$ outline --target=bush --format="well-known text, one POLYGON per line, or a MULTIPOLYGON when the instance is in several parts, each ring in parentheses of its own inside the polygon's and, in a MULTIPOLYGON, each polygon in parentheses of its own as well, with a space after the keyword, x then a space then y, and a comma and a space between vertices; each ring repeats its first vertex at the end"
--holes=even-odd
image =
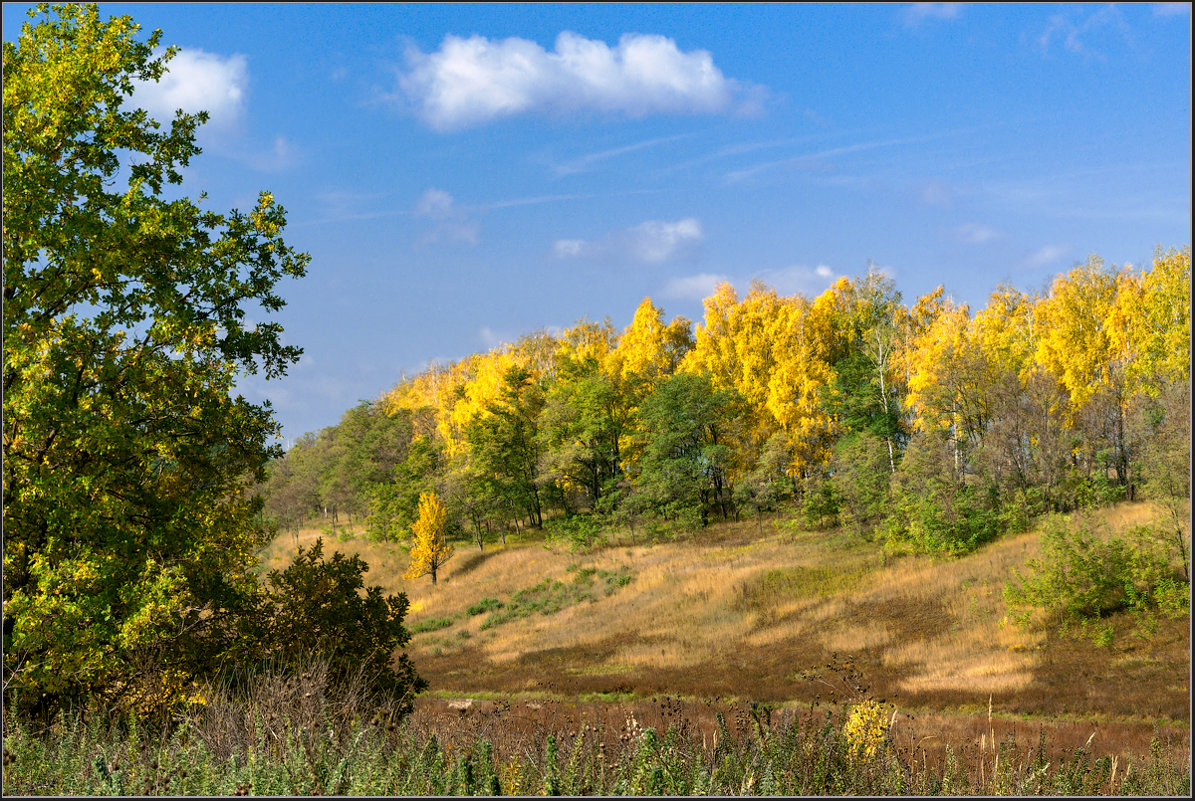
POLYGON ((414 695, 427 686, 405 654, 394 656, 411 638, 403 622, 409 606, 405 593, 383 597, 380 586, 364 587, 363 575, 369 566, 357 556, 348 557, 336 551, 329 560, 323 559, 323 542, 319 540, 309 549, 300 548, 294 562, 283 571, 270 571, 255 608, 240 621, 228 654, 237 660, 275 664, 298 663, 315 655, 326 657, 333 680, 347 680, 361 672, 371 691, 379 691, 396 700, 403 715, 411 711, 414 695))
POLYGON ((1175 577, 1159 534, 1150 526, 1139 526, 1120 536, 1109 536, 1093 524, 1057 516, 1049 522, 1043 535, 1041 558, 1028 562, 1026 566, 1031 572, 1026 578, 1014 570, 1015 579, 1006 584, 1004 594, 1011 618, 1025 625, 1041 611, 1059 622, 1064 629, 1073 624, 1084 625, 1121 611, 1133 612, 1148 626, 1151 615, 1181 616, 1189 611, 1188 585, 1175 577))

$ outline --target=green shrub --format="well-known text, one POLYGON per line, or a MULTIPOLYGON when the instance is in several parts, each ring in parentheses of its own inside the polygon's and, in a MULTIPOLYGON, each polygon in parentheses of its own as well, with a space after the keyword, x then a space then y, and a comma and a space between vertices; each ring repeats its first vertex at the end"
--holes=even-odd
POLYGON ((330 672, 335 679, 346 680, 361 672, 371 687, 399 700, 404 714, 412 708, 414 695, 426 686, 406 654, 395 655, 411 638, 404 622, 409 603, 405 594, 383 596, 380 586, 365 588, 363 575, 369 566, 358 557, 335 552, 330 559, 323 559, 323 542, 319 540, 309 549, 300 548, 292 564, 284 570, 271 570, 255 607, 235 623, 225 655, 229 664, 249 662, 297 663, 319 654, 328 660, 330 672))
MULTIPOLYGON (((1096 621, 1116 612, 1127 611, 1138 616, 1146 626, 1151 615, 1181 616, 1189 611, 1188 585, 1174 577, 1161 536, 1150 526, 1138 526, 1122 536, 1111 536, 1092 523, 1065 517, 1056 517, 1049 521, 1042 538, 1041 557, 1027 563, 1028 577, 1014 570, 1014 580, 1005 584, 1004 595, 1011 618, 1025 625, 1039 612, 1044 612, 1064 627, 1096 621)), ((1098 643, 1110 641, 1110 628, 1099 629, 1089 628, 1098 643)))
POLYGON ((475 616, 490 611, 500 609, 505 605, 496 598, 489 597, 485 597, 467 608, 467 613, 471 616, 475 616))

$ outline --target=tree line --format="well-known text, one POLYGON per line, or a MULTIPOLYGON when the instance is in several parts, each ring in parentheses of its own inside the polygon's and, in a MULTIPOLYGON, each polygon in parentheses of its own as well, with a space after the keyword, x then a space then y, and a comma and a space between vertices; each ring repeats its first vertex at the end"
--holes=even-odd
POLYGON ((1121 499, 1189 496, 1190 247, 1160 250, 1145 270, 1109 266, 1096 256, 1060 274, 1038 293, 999 285, 978 312, 951 300, 942 286, 906 305, 892 280, 877 270, 839 279, 818 297, 782 296, 757 281, 742 298, 725 282, 704 303, 704 320, 671 319, 648 297, 621 333, 608 322, 581 321, 560 333, 533 332, 513 343, 405 378, 381 397, 348 410, 338 425, 305 436, 272 465, 264 489, 267 514, 288 525, 332 509, 364 521, 373 537, 398 542, 409 538, 421 494, 435 492, 445 503, 449 532, 479 545, 549 520, 590 532, 586 525, 687 529, 791 506, 811 525, 843 525, 863 535, 930 552, 964 553, 1039 514, 1121 499))

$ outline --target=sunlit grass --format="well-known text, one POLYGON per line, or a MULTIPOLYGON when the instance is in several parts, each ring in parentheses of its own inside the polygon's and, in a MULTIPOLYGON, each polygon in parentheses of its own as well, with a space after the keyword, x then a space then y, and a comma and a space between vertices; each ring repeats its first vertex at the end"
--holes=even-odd
MULTIPOLYGON (((755 521, 715 526, 679 541, 631 545, 628 540, 588 553, 574 553, 562 545, 534 541, 479 549, 462 542, 437 583, 401 579, 407 557, 401 544, 371 542, 359 537, 328 546, 358 553, 372 565, 366 580, 411 598, 408 624, 415 633, 408 650, 418 665, 431 665, 433 687, 450 673, 455 687, 483 690, 555 685, 577 688, 576 692, 605 692, 618 687, 658 686, 657 676, 668 675, 675 691, 701 696, 750 691, 775 700, 808 698, 815 692, 792 677, 814 671, 833 653, 856 655, 879 687, 922 703, 976 703, 992 694, 1007 698, 1032 691, 1036 703, 1049 703, 1049 692, 1034 686, 1076 660, 1126 660, 1113 652, 1091 655, 1047 638, 1047 632, 1008 623, 1002 595, 1004 583, 1038 553, 1040 535, 1036 530, 1003 538, 959 560, 922 556, 884 557, 881 546, 838 531, 803 531, 790 523, 767 520, 760 537, 755 521), (517 594, 547 582, 569 587, 577 574, 609 575, 623 569, 634 579, 608 596, 597 578, 584 599, 558 604, 556 612, 510 615, 500 623, 485 625, 495 611, 471 616, 469 608, 488 598, 509 605, 517 594), (486 666, 513 671, 496 687, 486 666), (738 674, 720 668, 730 660, 738 674)), ((1138 525, 1158 514, 1149 504, 1136 503, 1098 511, 1112 529, 1138 525)), ((1132 663, 1140 676, 1167 675, 1167 693, 1182 692, 1167 667, 1172 656, 1152 660, 1141 654, 1132 663)), ((296 544, 310 545, 320 530, 280 535, 263 556, 285 560, 296 544)))

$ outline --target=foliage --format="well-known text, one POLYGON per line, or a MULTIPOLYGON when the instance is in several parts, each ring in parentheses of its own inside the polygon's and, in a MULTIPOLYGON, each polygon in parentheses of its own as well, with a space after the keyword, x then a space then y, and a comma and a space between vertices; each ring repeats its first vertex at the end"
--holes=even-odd
POLYGON ((394 726, 387 711, 362 694, 332 691, 317 682, 319 670, 308 670, 312 678, 293 684, 270 679, 243 698, 217 692, 203 717, 191 719, 166 737, 97 716, 85 723, 78 718, 40 735, 19 722, 5 733, 4 794, 106 795, 113 794, 228 796, 241 795, 446 796, 533 796, 551 791, 565 796, 931 796, 1130 795, 1187 797, 1190 793, 1190 762, 1167 758, 1158 739, 1148 753, 1123 758, 1115 774, 1106 756, 1096 760, 1083 748, 1050 758, 1045 738, 1025 748, 1008 739, 987 755, 967 747, 948 748, 945 760, 888 748, 852 752, 850 718, 808 710, 770 720, 757 712, 737 715, 745 725, 728 725, 719 712, 712 742, 688 718, 669 725, 660 733, 629 715, 623 725, 609 721, 541 734, 530 741, 490 725, 481 733, 464 732, 452 737, 410 723, 394 726))
POLYGON ((138 666, 156 664, 187 676, 208 646, 202 643, 210 623, 242 605, 253 590, 254 549, 265 537, 253 491, 278 429, 268 405, 259 408, 233 392, 238 374, 263 369, 267 377, 280 376, 302 351, 283 344, 278 323, 262 321, 285 306, 274 288, 282 278, 303 276, 308 259, 281 240, 286 212, 264 191, 248 213, 206 211, 173 188, 198 150, 194 134, 207 115, 178 113, 166 129, 127 102, 137 81, 159 81, 177 49, 160 47, 160 31, 139 40, 139 27, 128 16, 102 20, 96 6, 37 6, 15 42, 3 42, 4 462, 4 560, 5 700, 18 706, 51 709, 97 692, 115 704, 136 691, 138 666))
MULTIPOLYGON (((945 555, 966 553, 1042 513, 1071 511, 1144 494, 1174 507, 1174 548, 1186 555, 1185 512, 1189 483, 1189 360, 1169 349, 1189 341, 1189 247, 1158 252, 1151 269, 1107 268, 1096 256, 1055 278, 1044 292, 1029 294, 1001 285, 974 314, 939 287, 905 307, 892 280, 874 268, 855 278, 842 277, 814 300, 799 294, 786 297, 757 281, 743 298, 727 283, 706 299, 704 320, 693 330, 681 316, 667 323, 663 310, 646 298, 624 331, 583 321, 557 334, 538 333, 402 381, 378 405, 411 422, 408 458, 377 483, 363 485, 371 500, 370 529, 377 536, 400 540, 414 521, 419 494, 434 491, 443 496, 449 531, 469 531, 480 548, 493 536, 539 528, 580 552, 602 545, 611 528, 628 527, 632 541, 691 532, 714 518, 754 513, 761 536, 767 512, 782 518, 790 503, 810 527, 841 525, 870 539, 877 531, 911 549, 945 555)), ((321 434, 328 459, 338 464, 341 437, 321 434)), ((295 447, 294 476, 304 474, 308 453, 295 447)), ((311 498, 339 485, 321 478, 311 498)))
POLYGON ((235 632, 239 639, 227 650, 225 659, 243 660, 247 657, 295 667, 314 656, 325 659, 332 678, 343 682, 360 675, 370 687, 395 701, 399 715, 411 712, 414 694, 428 686, 418 675, 406 654, 394 655, 411 637, 403 622, 409 607, 406 594, 383 596, 380 586, 365 587, 363 575, 369 568, 360 558, 335 552, 329 560, 323 559, 323 542, 319 540, 309 549, 300 548, 292 564, 284 570, 269 571, 260 601, 250 622, 238 621, 235 632))
POLYGON ((862 761, 874 759, 884 744, 888 729, 889 717, 882 705, 872 699, 867 698, 854 705, 844 722, 842 732, 848 748, 854 757, 862 761))
POLYGON ((1000 533, 1016 530, 1018 521, 998 508, 994 494, 960 483, 952 465, 949 436, 944 429, 919 432, 913 436, 890 486, 895 508, 884 523, 890 539, 910 542, 920 551, 957 556, 974 551, 979 546, 996 538, 1000 533))
POLYGON ((634 480, 636 492, 640 493, 648 505, 665 518, 676 518, 705 525, 712 509, 719 511, 724 519, 730 515, 731 492, 729 473, 731 468, 736 399, 732 391, 715 389, 707 376, 687 373, 677 373, 660 381, 640 407, 637 440, 641 454, 634 480))
POLYGON ((834 495, 838 502, 838 514, 842 523, 856 533, 868 536, 884 518, 889 506, 889 465, 887 448, 883 440, 867 431, 842 438, 835 447, 831 481, 834 495))
POLYGON ((1027 562, 1028 576, 1014 570, 1014 579, 1006 584, 1004 594, 1011 618, 1026 625, 1041 612, 1063 628, 1091 623, 1118 611, 1127 610, 1148 622, 1148 615, 1157 612, 1171 616, 1189 614, 1189 591, 1186 583, 1176 578, 1170 564, 1163 535, 1151 527, 1143 526, 1129 530, 1124 536, 1107 534, 1081 519, 1055 517, 1043 533, 1041 558, 1027 562))
POLYGON ((454 547, 448 544, 445 539, 446 510, 436 494, 433 492, 421 494, 419 502, 419 516, 412 528, 414 542, 410 552, 410 563, 403 577, 407 579, 414 579, 427 575, 431 575, 433 586, 437 581, 437 572, 454 554, 454 547))

